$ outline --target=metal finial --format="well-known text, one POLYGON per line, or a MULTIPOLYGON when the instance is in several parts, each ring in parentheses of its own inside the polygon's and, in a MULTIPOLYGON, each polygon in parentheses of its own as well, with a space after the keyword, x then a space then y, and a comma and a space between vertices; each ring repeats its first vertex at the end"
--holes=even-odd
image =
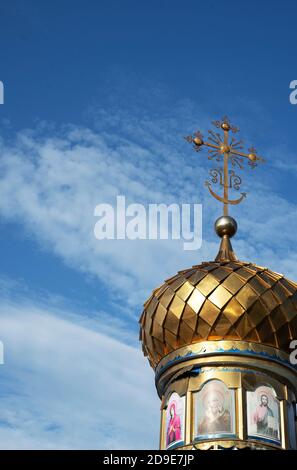
POLYGON ((246 196, 246 193, 241 193, 240 197, 236 199, 229 199, 229 189, 239 190, 242 182, 241 177, 236 174, 234 169, 229 169, 229 161, 232 168, 236 168, 243 169, 246 160, 251 168, 256 167, 259 162, 264 162, 264 159, 258 156, 254 147, 250 147, 247 153, 242 152, 243 144, 242 140, 237 140, 233 135, 230 139, 229 132, 236 133, 240 130, 232 124, 226 115, 222 120, 213 121, 213 125, 217 128, 223 130, 223 135, 212 130, 208 130, 208 140, 204 140, 200 130, 191 135, 184 138, 189 142, 194 144, 194 150, 198 152, 205 146, 209 148, 208 153, 208 160, 215 160, 224 166, 209 170, 211 178, 205 182, 212 196, 219 201, 223 203, 224 207, 223 215, 228 216, 228 205, 238 205, 246 196), (212 183, 220 185, 223 189, 223 196, 217 194, 212 188, 212 183))
POLYGON ((235 253, 233 251, 230 239, 237 231, 237 224, 235 220, 228 215, 228 205, 238 205, 247 195, 243 192, 238 199, 229 199, 229 189, 239 190, 242 182, 241 177, 236 174, 234 169, 238 168, 242 170, 246 161, 251 168, 255 168, 259 162, 264 162, 265 160, 257 155, 256 149, 253 147, 248 148, 248 153, 243 153, 243 142, 232 136, 230 139, 229 132, 236 133, 240 130, 232 124, 226 115, 220 120, 211 122, 216 128, 221 130, 224 134, 211 130, 208 131, 208 139, 204 140, 202 133, 198 130, 192 135, 185 137, 186 141, 193 144, 194 151, 200 152, 204 146, 208 148, 208 159, 211 160, 215 159, 217 162, 222 163, 222 167, 213 168, 209 172, 211 178, 205 182, 211 195, 217 200, 224 204, 223 216, 218 219, 215 224, 215 228, 216 232, 222 239, 218 255, 215 261, 237 260, 235 253), (212 189, 212 184, 219 184, 223 189, 223 195, 218 194, 212 189), (231 164, 231 170, 229 167, 229 161, 231 164))
POLYGON ((236 261, 237 258, 233 250, 232 245, 230 239, 232 237, 236 234, 237 230, 237 223, 235 219, 229 216, 222 216, 216 220, 215 225, 215 230, 218 236, 222 238, 222 239, 217 257, 216 256, 215 261, 236 261))
POLYGON ((215 230, 218 236, 222 238, 226 235, 230 237, 230 238, 234 236, 236 234, 237 230, 237 223, 235 219, 229 216, 222 216, 216 220, 215 225, 215 230))

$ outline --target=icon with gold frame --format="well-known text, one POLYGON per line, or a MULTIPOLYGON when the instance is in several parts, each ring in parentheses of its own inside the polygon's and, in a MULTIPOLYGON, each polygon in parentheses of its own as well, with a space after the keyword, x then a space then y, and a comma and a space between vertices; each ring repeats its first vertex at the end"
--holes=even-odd
POLYGON ((248 437, 271 441, 280 444, 280 420, 279 403, 274 390, 271 386, 265 385, 260 385, 253 391, 247 391, 247 417, 248 437))
POLYGON ((166 410, 166 416, 165 439, 165 445, 166 449, 168 449, 184 443, 185 421, 185 397, 180 397, 177 392, 173 392, 169 398, 166 410))
POLYGON ((222 381, 213 379, 207 382, 200 391, 195 394, 195 439, 207 439, 217 437, 235 437, 235 401, 234 390, 227 387, 222 381))

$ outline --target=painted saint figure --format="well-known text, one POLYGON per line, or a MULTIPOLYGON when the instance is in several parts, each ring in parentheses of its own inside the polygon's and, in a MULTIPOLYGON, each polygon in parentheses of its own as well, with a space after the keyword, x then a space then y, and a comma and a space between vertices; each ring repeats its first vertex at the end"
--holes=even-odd
POLYGON ((278 434, 275 424, 275 419, 274 414, 272 410, 269 406, 269 399, 267 394, 262 393, 260 397, 260 402, 255 411, 253 415, 253 420, 257 427, 257 434, 277 438, 278 434))
POLYGON ((198 435, 208 435, 222 433, 232 433, 232 428, 231 416, 230 412, 225 405, 226 397, 226 393, 228 393, 228 388, 226 391, 224 385, 218 381, 211 381, 206 385, 202 391, 202 397, 203 415, 201 420, 199 420, 198 427, 198 435))
POLYGON ((274 390, 271 386, 265 385, 260 385, 253 391, 248 391, 247 396, 248 431, 248 435, 252 437, 263 438, 269 438, 280 443, 280 433, 279 410, 279 402, 274 390))
POLYGON ((177 414, 176 409, 176 403, 172 402, 170 405, 169 409, 170 417, 168 424, 166 436, 166 443, 167 447, 171 444, 181 439, 181 423, 180 418, 177 414))

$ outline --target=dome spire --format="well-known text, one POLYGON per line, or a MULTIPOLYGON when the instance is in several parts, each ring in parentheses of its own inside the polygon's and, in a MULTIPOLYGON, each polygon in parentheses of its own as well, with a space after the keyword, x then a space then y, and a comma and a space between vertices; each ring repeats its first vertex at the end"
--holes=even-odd
POLYGON ((246 161, 251 168, 255 168, 258 162, 264 162, 264 159, 258 156, 254 147, 250 147, 247 154, 243 152, 243 141, 229 136, 229 132, 236 134, 240 129, 232 125, 228 117, 224 116, 221 121, 217 120, 212 122, 215 127, 223 131, 223 135, 212 130, 208 130, 208 140, 204 140, 200 131, 196 131, 193 135, 185 136, 186 141, 194 144, 194 150, 198 152, 202 150, 203 146, 208 147, 208 160, 215 160, 223 165, 209 170, 210 179, 204 183, 208 188, 211 195, 217 200, 223 203, 223 216, 218 219, 215 224, 216 233, 222 238, 218 255, 217 254, 216 261, 226 261, 237 260, 235 253, 233 251, 230 239, 237 231, 237 225, 236 220, 229 216, 228 209, 229 205, 238 205, 246 197, 246 193, 241 193, 240 197, 235 199, 229 199, 229 189, 239 190, 242 182, 241 177, 236 174, 234 168, 243 169, 246 161), (217 184, 223 188, 223 195, 217 194, 212 187, 212 183, 217 184), (230 162, 232 169, 229 169, 230 162))
POLYGON ((227 215, 228 216, 223 216, 216 220, 215 225, 215 230, 218 236, 222 238, 220 246, 219 251, 214 261, 237 261, 237 258, 233 250, 230 239, 232 236, 236 234, 237 228, 237 224, 235 219, 227 215))

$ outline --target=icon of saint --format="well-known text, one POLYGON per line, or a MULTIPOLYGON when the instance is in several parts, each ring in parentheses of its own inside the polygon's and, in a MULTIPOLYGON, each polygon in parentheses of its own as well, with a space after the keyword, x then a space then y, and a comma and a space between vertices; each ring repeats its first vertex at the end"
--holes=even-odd
POLYGON ((257 434, 275 438, 278 438, 278 434, 277 429, 275 417, 273 412, 269 405, 269 396, 267 392, 265 394, 264 392, 259 395, 259 403, 253 415, 253 421, 257 428, 257 434))
POLYGON ((180 440, 181 438, 181 423, 180 418, 177 413, 176 406, 176 402, 172 402, 170 405, 169 411, 170 417, 167 428, 166 439, 166 445, 168 446, 173 443, 180 440))
POLYGON ((223 384, 219 382, 209 382, 202 392, 203 415, 198 425, 198 435, 204 435, 222 433, 228 433, 232 432, 231 421, 231 415, 225 405, 226 399, 226 393, 228 393, 223 384))

